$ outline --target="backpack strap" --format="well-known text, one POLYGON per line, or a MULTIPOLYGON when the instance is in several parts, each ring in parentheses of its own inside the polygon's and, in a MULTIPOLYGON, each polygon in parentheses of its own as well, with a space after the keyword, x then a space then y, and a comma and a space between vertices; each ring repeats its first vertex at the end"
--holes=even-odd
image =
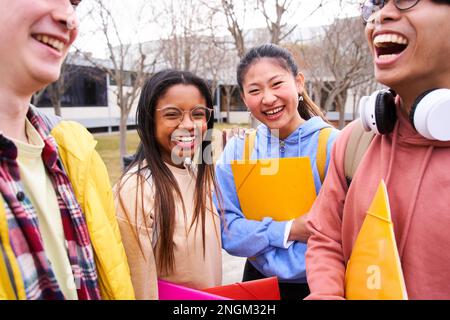
POLYGON ((329 137, 333 129, 331 127, 321 128, 318 139, 318 143, 316 157, 316 164, 318 172, 320 177, 321 183, 323 183, 325 176, 325 170, 327 155, 327 146, 329 137))
POLYGON ((358 119, 353 127, 348 140, 345 152, 344 164, 345 176, 347 181, 347 185, 350 186, 351 181, 357 168, 376 133, 370 132, 366 132, 363 127, 362 123, 360 119, 358 119))
POLYGON ((243 155, 242 159, 246 161, 250 161, 251 154, 254 148, 256 136, 256 129, 248 129, 244 131, 246 132, 245 133, 244 140, 245 138, 244 146, 243 155))
MULTIPOLYGON (((325 176, 325 170, 327 154, 327 146, 329 137, 333 129, 334 128, 328 127, 321 129, 319 134, 317 151, 316 158, 316 165, 322 184, 325 176)), ((245 138, 244 146, 243 155, 242 159, 247 161, 250 160, 251 154, 254 148, 256 135, 256 129, 249 129, 245 131, 245 138)))

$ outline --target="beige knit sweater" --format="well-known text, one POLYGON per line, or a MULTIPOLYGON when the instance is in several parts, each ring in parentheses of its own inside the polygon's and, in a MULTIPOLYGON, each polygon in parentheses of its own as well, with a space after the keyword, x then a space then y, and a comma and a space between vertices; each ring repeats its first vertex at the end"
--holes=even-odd
POLYGON ((132 169, 123 181, 119 190, 115 185, 116 202, 117 217, 131 272, 132 281, 137 299, 158 299, 157 278, 193 288, 200 289, 221 285, 222 277, 221 243, 220 232, 220 219, 214 206, 208 205, 205 230, 205 256, 203 256, 203 250, 201 230, 201 223, 189 231, 194 209, 194 202, 195 180, 187 170, 171 166, 166 164, 176 178, 186 207, 186 218, 183 213, 181 201, 176 200, 176 220, 174 236, 175 250, 175 269, 173 273, 167 274, 157 274, 156 263, 159 257, 155 255, 158 244, 155 220, 153 209, 154 197, 154 190, 151 182, 146 181, 137 193, 138 178, 132 169), (139 231, 140 247, 137 240, 136 225, 139 231), (118 201, 120 195, 122 202, 118 201), (145 212, 145 217, 141 212, 145 212))

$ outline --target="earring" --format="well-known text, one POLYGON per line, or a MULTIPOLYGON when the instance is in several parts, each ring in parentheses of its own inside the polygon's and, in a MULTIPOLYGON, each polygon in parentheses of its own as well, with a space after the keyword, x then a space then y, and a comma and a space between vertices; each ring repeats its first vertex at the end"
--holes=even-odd
POLYGON ((298 100, 299 102, 303 102, 304 101, 304 97, 301 95, 299 95, 298 100))

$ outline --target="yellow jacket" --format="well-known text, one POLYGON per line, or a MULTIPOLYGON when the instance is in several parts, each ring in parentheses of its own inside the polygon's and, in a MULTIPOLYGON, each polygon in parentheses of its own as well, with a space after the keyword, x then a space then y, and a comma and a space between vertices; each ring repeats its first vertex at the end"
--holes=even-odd
MULTIPOLYGON (((95 257, 101 295, 103 299, 134 299, 134 292, 131 281, 130 273, 115 214, 114 200, 106 167, 95 149, 96 142, 90 133, 77 122, 62 121, 55 126, 51 132, 57 143, 60 157, 74 189, 75 195, 84 213, 95 257)), ((8 239, 8 230, 3 200, 0 196, 0 299, 25 299, 25 293, 19 268, 8 239), (10 282, 14 278, 14 283, 10 282)))

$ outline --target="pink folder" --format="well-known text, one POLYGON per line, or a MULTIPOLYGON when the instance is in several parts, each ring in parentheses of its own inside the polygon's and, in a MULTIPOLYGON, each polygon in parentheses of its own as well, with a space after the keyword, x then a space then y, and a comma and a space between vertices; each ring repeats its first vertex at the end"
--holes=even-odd
POLYGON ((158 284, 159 298, 161 300, 231 300, 228 298, 217 295, 208 293, 194 289, 175 284, 162 280, 158 280, 158 284))

